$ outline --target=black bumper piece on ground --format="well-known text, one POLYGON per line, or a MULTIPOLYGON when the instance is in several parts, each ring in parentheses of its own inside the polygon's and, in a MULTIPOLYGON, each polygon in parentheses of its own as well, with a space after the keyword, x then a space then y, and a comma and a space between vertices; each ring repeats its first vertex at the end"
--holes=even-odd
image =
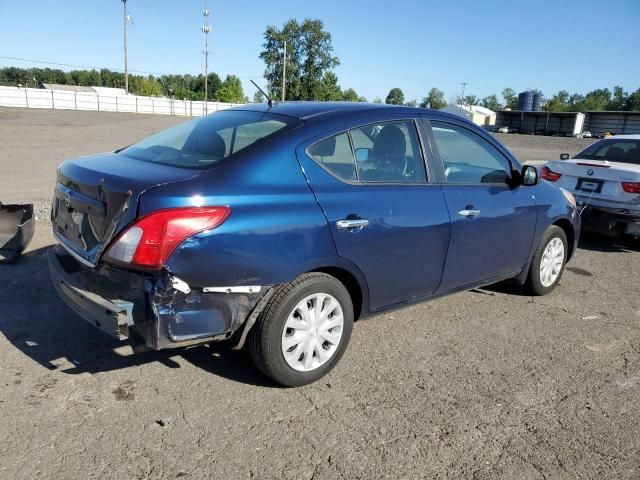
POLYGON ((0 202, 0 261, 11 262, 16 262, 33 237, 35 225, 33 204, 12 204, 4 205, 0 202))

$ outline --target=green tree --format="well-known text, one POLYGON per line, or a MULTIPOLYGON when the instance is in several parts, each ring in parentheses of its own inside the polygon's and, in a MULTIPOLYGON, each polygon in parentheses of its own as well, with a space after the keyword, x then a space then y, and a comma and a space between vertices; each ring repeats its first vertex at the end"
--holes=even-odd
POLYGON ((514 109, 517 108, 517 95, 514 89, 508 87, 503 89, 501 93, 504 100, 505 109, 506 108, 514 109))
POLYGON ((258 89, 254 94, 253 99, 253 103, 264 103, 265 99, 264 95, 258 89))
POLYGON ((500 110, 500 105, 497 96, 493 94, 483 98, 480 104, 484 107, 489 109, 495 112, 496 111, 500 110))
POLYGON ((161 84, 151 75, 147 77, 134 75, 129 75, 129 88, 131 93, 142 96, 161 96, 165 93, 161 84))
POLYGON ((462 103, 465 105, 477 105, 480 103, 480 99, 475 95, 467 95, 462 99, 462 103))
POLYGON ((353 88, 348 88, 350 89, 345 90, 342 95, 342 99, 345 101, 352 102, 356 102, 360 101, 360 98, 357 93, 353 88))
POLYGON ((579 111, 601 111, 605 110, 610 103, 612 99, 611 95, 611 91, 607 88, 603 89, 597 89, 587 93, 584 100, 584 107, 579 111))
POLYGON ((372 103, 376 104, 380 104, 382 103, 382 99, 379 97, 375 97, 372 102, 372 103))
POLYGON ((405 105, 409 107, 413 107, 413 108, 417 107, 418 103, 419 102, 415 99, 413 99, 411 100, 406 102, 405 105))
POLYGON ((444 98, 444 92, 436 88, 431 88, 428 93, 426 97, 423 98, 420 107, 425 108, 435 109, 439 109, 444 108, 447 104, 444 98))
POLYGON ((339 101, 343 99, 343 93, 338 82, 337 76, 332 72, 325 72, 321 82, 315 86, 312 95, 312 99, 323 101, 339 101))
POLYGON ((639 88, 627 97, 625 104, 625 110, 634 111, 640 111, 640 88, 639 88))
POLYGON ((392 88, 386 98, 385 103, 395 105, 400 105, 404 104, 405 100, 404 94, 401 89, 396 87, 397 88, 392 88))
POLYGON ((314 100, 318 94, 326 94, 329 85, 323 84, 327 79, 326 74, 339 64, 339 59, 332 54, 333 50, 331 34, 324 30, 324 25, 321 20, 305 19, 303 24, 292 18, 279 29, 274 26, 268 26, 264 34, 263 50, 260 55, 266 66, 264 75, 267 80, 270 92, 277 98, 281 87, 283 72, 283 60, 284 46, 286 41, 287 53, 285 87, 287 100, 314 100))
POLYGON ((607 105, 607 110, 622 111, 625 107, 626 102, 628 97, 628 93, 624 89, 622 86, 615 86, 613 89, 613 93, 612 98, 608 106, 607 105))
POLYGON ((216 92, 217 99, 221 102, 232 103, 243 103, 245 98, 245 97, 241 81, 237 76, 228 74, 221 86, 216 92))
POLYGON ((570 106, 569 102, 570 96, 566 90, 562 90, 557 93, 549 100, 547 101, 544 110, 552 112, 561 112, 570 110, 570 106))

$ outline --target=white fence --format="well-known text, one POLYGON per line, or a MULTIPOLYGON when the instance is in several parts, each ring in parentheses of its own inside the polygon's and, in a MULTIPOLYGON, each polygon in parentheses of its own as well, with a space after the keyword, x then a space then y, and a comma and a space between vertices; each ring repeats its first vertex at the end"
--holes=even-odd
MULTIPOLYGON (((105 96, 90 92, 81 92, 0 86, 0 106, 30 108, 98 111, 189 116, 201 116, 205 114, 205 102, 173 99, 157 97, 148 97, 131 95, 121 96, 105 96)), ((214 102, 207 102, 207 109, 209 113, 230 108, 241 104, 214 102)))

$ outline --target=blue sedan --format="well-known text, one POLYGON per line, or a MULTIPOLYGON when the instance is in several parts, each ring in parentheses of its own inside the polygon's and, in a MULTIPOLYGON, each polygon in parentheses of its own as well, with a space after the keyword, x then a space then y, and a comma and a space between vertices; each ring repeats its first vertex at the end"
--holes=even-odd
POLYGON ((83 318, 117 338, 159 349, 228 340, 238 349, 247 343, 254 362, 268 377, 285 386, 299 386, 319 379, 334 367, 347 348, 354 320, 389 309, 510 279, 535 296, 552 292, 576 248, 581 223, 572 194, 538 179, 536 168, 524 166, 490 134, 457 116, 422 109, 355 103, 283 103, 271 106, 256 104, 243 106, 184 123, 115 152, 66 160, 58 169, 51 219, 58 245, 48 253, 52 280, 64 301, 83 318))

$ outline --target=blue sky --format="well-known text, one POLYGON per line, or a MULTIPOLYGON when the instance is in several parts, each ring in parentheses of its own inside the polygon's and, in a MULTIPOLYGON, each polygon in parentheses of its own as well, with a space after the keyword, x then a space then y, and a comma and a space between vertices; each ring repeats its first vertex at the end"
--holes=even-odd
MULTIPOLYGON (((631 91, 640 87, 640 0, 537 0, 533 1, 477 0, 444 1, 412 0, 377 1, 373 0, 333 0, 223 1, 209 0, 212 26, 210 68, 223 76, 231 72, 241 77, 249 96, 255 92, 248 79, 260 80, 265 67, 258 56, 262 48, 264 30, 267 24, 281 25, 290 18, 320 18, 333 37, 333 46, 342 64, 336 69, 342 88, 352 87, 371 100, 377 96, 384 98, 392 87, 402 87, 407 99, 420 99, 433 85, 444 90, 448 99, 460 91, 460 82, 467 81, 466 93, 481 96, 500 92, 506 85, 516 89, 539 88, 548 96, 561 89, 579 93, 619 84, 631 91)), ((92 67, 122 68, 122 3, 118 0, 0 0, 0 57, 16 57, 92 67)), ((203 68, 203 36, 200 30, 204 0, 128 0, 132 22, 129 29, 129 70, 159 73, 200 73, 203 68)), ((47 66, 33 63, 0 58, 0 66, 47 66)))

